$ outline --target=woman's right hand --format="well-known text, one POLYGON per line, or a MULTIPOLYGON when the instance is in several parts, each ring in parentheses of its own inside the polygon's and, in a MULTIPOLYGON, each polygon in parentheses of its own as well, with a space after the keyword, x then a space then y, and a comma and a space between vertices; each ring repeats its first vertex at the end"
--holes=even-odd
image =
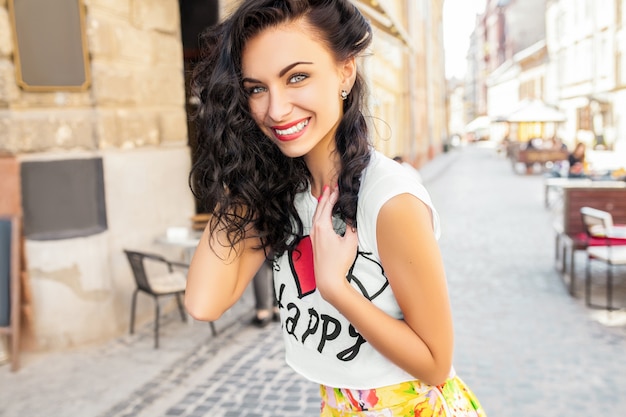
POLYGON ((331 191, 325 186, 313 217, 313 223, 310 235, 313 248, 315 278, 317 289, 325 300, 332 304, 341 299, 342 291, 349 287, 346 276, 355 259, 358 245, 357 231, 348 226, 343 237, 338 235, 333 228, 332 219, 332 209, 338 198, 339 194, 338 187, 331 191))

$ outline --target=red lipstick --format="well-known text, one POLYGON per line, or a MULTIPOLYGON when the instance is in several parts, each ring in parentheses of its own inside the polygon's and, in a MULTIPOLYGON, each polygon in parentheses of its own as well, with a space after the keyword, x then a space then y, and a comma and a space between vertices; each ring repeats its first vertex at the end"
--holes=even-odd
POLYGON ((279 126, 272 126, 271 129, 278 140, 283 141, 289 141, 294 140, 300 137, 305 131, 309 123, 309 119, 305 118, 294 122, 279 126))

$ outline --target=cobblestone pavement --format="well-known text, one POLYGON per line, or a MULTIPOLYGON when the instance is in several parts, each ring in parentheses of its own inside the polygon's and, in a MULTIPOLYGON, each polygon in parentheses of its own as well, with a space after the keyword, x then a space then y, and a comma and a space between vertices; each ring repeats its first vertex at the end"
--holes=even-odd
MULTIPOLYGON (((584 416, 623 417, 626 413, 626 321, 622 313, 593 312, 585 307, 580 295, 571 298, 554 267, 554 235, 551 228, 552 214, 544 207, 542 179, 539 175, 516 175, 507 161, 490 149, 472 146, 446 153, 420 170, 440 215, 443 233, 440 243, 446 266, 455 325, 455 369, 478 396, 490 417, 547 417, 584 416)), ((319 387, 296 375, 284 364, 282 342, 278 323, 261 330, 247 325, 252 306, 249 293, 218 327, 221 334, 212 338, 205 323, 182 324, 173 313, 163 326, 162 349, 153 350, 149 324, 135 336, 126 336, 105 345, 26 358, 23 370, 11 375, 6 366, 0 367, 0 417, 24 417, 174 417, 313 417, 319 414, 319 387)), ((617 270, 618 285, 626 286, 626 270, 617 270)), ((581 269, 585 260, 576 262, 581 269)))

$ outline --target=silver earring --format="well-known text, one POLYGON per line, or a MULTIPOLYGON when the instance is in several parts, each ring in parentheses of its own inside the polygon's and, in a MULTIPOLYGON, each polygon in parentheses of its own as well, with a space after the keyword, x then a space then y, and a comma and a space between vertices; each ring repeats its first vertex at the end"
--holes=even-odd
POLYGON ((346 100, 347 99, 349 94, 348 91, 344 90, 341 91, 341 96, 342 100, 346 100))

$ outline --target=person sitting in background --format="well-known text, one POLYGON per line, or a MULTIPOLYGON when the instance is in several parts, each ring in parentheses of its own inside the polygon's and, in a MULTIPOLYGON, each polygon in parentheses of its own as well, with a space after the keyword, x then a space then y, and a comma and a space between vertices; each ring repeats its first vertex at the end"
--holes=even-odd
POLYGON ((568 159, 569 163, 569 171, 568 176, 571 178, 579 178, 585 176, 584 168, 585 158, 585 152, 586 148, 584 143, 578 141, 573 151, 569 155, 568 159))
POLYGON ((421 175, 418 170, 409 163, 405 161, 403 157, 399 155, 393 158, 393 160, 399 163, 403 166, 410 170, 416 177, 420 184, 421 183, 423 182, 421 175))

